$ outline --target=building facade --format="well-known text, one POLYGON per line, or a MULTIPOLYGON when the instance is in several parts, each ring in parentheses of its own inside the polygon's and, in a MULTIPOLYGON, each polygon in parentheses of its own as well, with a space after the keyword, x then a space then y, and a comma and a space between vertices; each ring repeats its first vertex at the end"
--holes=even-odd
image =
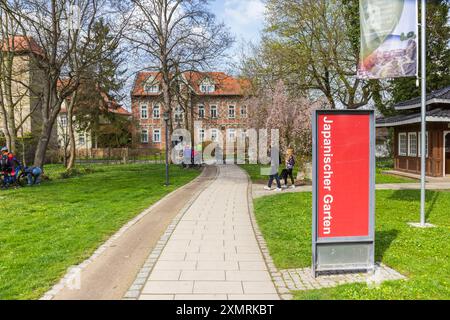
MULTIPOLYGON (((222 138, 223 140, 236 138, 238 134, 243 134, 247 118, 247 108, 245 104, 246 91, 249 87, 249 82, 241 80, 219 72, 212 72, 204 73, 196 72, 182 75, 183 79, 182 84, 185 88, 184 92, 189 96, 189 108, 175 103, 172 119, 173 129, 191 128, 191 122, 194 122, 194 137, 190 137, 199 142, 218 142, 222 138)), ((162 96, 160 79, 157 73, 143 72, 137 75, 131 96, 132 104, 132 113, 135 125, 134 134, 135 145, 140 148, 152 148, 158 150, 165 150, 165 124, 163 118, 164 108, 162 96)))
POLYGON ((4 68, 3 72, 8 72, 7 59, 11 59, 12 64, 11 73, 11 80, 8 81, 8 77, 6 74, 2 80, 2 85, 0 86, 5 104, 0 110, 0 128, 5 131, 4 124, 1 118, 5 116, 8 117, 8 105, 12 105, 14 110, 14 117, 17 130, 17 137, 35 137, 39 136, 42 125, 42 111, 38 93, 42 92, 42 86, 43 76, 42 72, 36 65, 35 59, 32 58, 32 54, 37 56, 41 53, 41 49, 34 39, 20 36, 16 36, 4 41, 2 47, 4 68), (11 90, 8 89, 8 82, 11 86, 11 90))
MULTIPOLYGON (((421 102, 419 97, 396 105, 394 108, 402 114, 386 118, 381 118, 377 119, 377 128, 394 128, 394 140, 393 147, 395 170, 416 174, 420 174, 421 170, 421 112, 420 114, 421 102)), ((437 177, 441 177, 450 176, 450 86, 434 92, 427 96, 427 109, 426 118, 427 122, 426 143, 426 171, 428 176, 437 177)))

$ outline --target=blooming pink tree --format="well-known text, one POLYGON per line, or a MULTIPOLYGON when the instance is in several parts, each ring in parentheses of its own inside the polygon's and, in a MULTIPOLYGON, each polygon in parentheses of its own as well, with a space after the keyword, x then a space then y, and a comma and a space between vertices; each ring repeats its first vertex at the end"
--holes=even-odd
POLYGON ((327 100, 323 97, 314 99, 304 96, 295 96, 289 93, 283 81, 280 80, 276 83, 274 88, 261 89, 252 96, 248 98, 246 102, 248 113, 248 117, 246 125, 248 129, 266 129, 269 135, 271 130, 275 129, 279 129, 280 147, 283 154, 288 148, 292 148, 300 162, 299 164, 310 161, 312 154, 312 115, 314 110, 328 108, 327 100))
POLYGON ((312 145, 312 114, 315 109, 326 108, 326 99, 321 98, 316 100, 313 100, 304 96, 296 97, 290 95, 283 81, 278 81, 273 89, 262 90, 257 94, 249 99, 247 103, 249 112, 247 127, 256 129, 265 128, 268 130, 279 129, 280 145, 283 151, 289 148, 294 149, 297 156, 307 159, 311 157, 312 145))

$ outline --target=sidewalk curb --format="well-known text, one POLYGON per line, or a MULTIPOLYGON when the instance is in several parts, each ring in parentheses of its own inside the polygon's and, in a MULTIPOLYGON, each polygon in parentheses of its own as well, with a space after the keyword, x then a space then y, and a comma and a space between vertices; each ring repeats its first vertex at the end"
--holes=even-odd
MULTIPOLYGON (((138 300, 141 293, 155 265, 168 242, 180 221, 192 205, 204 191, 208 187, 216 180, 220 172, 220 168, 216 167, 217 169, 214 178, 209 181, 199 190, 195 193, 172 221, 154 248, 150 253, 146 261, 140 270, 135 280, 125 295, 122 300, 138 300)), ((205 169, 202 174, 199 178, 204 175, 205 169)))
POLYGON ((248 210, 255 235, 266 265, 271 276, 272 280, 279 295, 282 300, 292 300, 293 298, 291 293, 283 279, 282 275, 276 267, 270 254, 268 249, 267 244, 261 232, 258 224, 256 218, 254 211, 253 200, 252 182, 249 175, 247 171, 244 170, 238 166, 240 170, 241 170, 246 174, 248 182, 247 192, 248 204, 248 210))
POLYGON ((201 174, 193 180, 168 194, 164 197, 156 202, 122 227, 105 242, 87 259, 78 265, 69 267, 65 275, 61 278, 57 284, 56 284, 42 296, 39 300, 52 300, 65 288, 67 284, 76 279, 78 275, 105 252, 108 248, 112 247, 113 243, 129 230, 132 227, 140 221, 146 216, 151 213, 154 208, 167 198, 195 183, 205 175, 205 170, 203 169, 201 174))

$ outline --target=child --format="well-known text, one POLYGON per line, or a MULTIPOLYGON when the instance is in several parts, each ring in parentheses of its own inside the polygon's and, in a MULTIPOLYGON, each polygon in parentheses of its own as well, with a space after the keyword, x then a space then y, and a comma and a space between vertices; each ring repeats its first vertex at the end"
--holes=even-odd
POLYGON ((28 186, 37 185, 39 185, 41 181, 42 170, 38 167, 26 167, 24 171, 27 176, 28 182, 28 186))

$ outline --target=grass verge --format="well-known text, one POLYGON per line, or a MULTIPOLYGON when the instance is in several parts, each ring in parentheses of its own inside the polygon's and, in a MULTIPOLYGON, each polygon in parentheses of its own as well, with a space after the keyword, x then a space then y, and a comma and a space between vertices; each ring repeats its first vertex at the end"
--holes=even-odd
MULTIPOLYGON (((328 289, 294 292, 295 299, 450 299, 450 221, 449 217, 450 199, 450 192, 442 191, 428 191, 427 196, 427 217, 429 222, 436 224, 437 228, 420 230, 409 227, 406 223, 419 220, 420 192, 415 190, 389 191, 377 191, 376 206, 376 261, 380 261, 408 277, 408 281, 392 281, 383 283, 381 287, 372 289, 363 284, 351 284, 328 289)), ((275 264, 279 269, 302 268, 311 266, 311 193, 297 193, 265 197, 255 200, 255 212, 259 225, 264 236, 275 264)))
POLYGON ((126 223, 145 209, 176 189, 198 176, 200 171, 182 169, 178 167, 170 167, 171 187, 165 187, 164 165, 140 165, 112 166, 97 166, 89 173, 67 179, 58 179, 61 170, 57 165, 46 170, 52 179, 37 187, 19 189, 0 192, 0 299, 37 299, 65 274, 68 267, 78 264, 87 258, 105 241, 126 223))

